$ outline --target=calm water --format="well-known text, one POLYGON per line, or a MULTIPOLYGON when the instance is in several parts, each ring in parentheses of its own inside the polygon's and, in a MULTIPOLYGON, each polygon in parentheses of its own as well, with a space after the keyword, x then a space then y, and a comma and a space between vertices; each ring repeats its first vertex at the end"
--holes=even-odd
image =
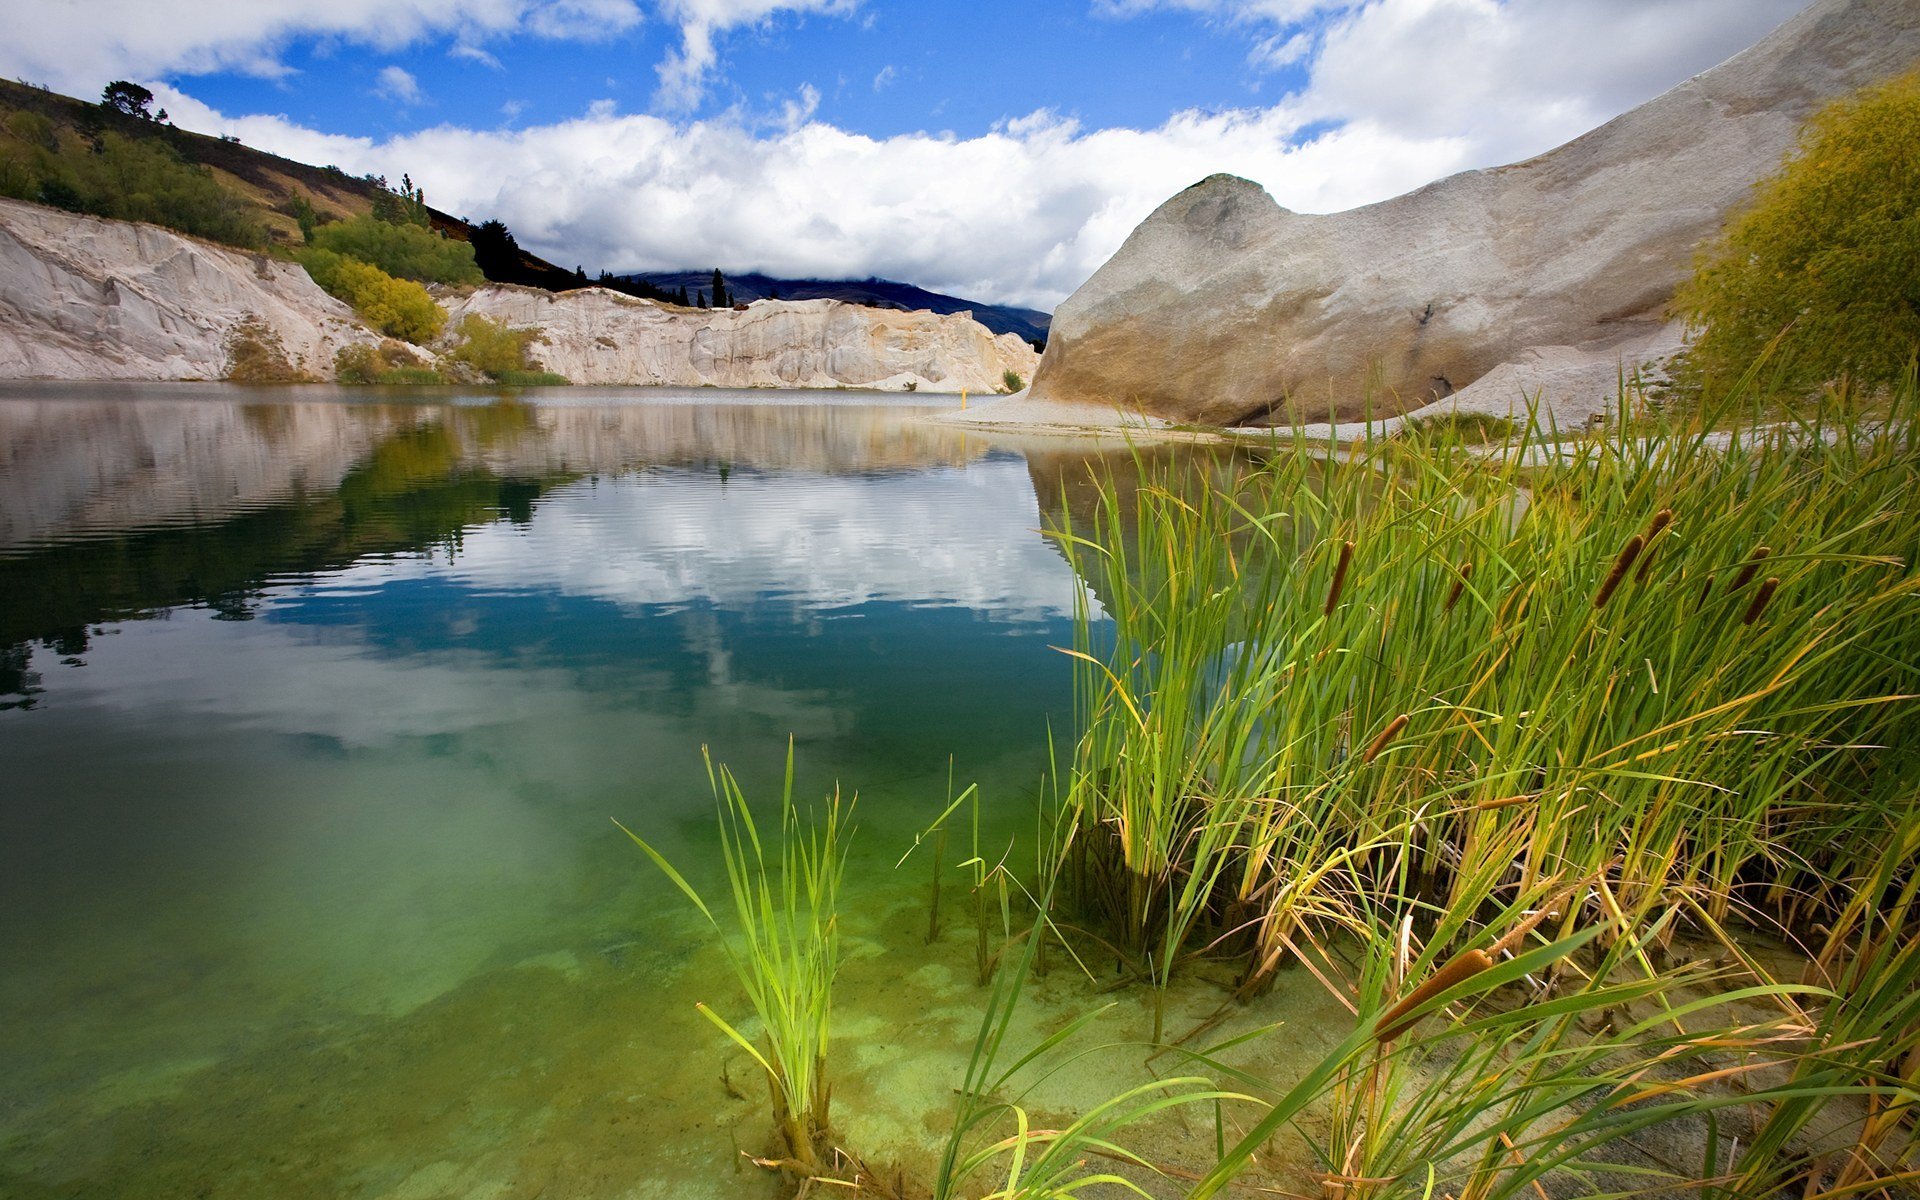
POLYGON ((771 1185, 733 1157, 764 1139, 764 1088, 691 1009, 702 998, 737 1014, 741 1003, 702 930, 610 822, 618 817, 712 880, 704 744, 768 796, 791 735, 805 795, 858 790, 859 829, 841 1013, 840 1125, 869 1152, 913 1163, 933 1141, 978 1014, 964 896, 949 876, 947 928, 927 946, 927 855, 892 866, 957 781, 982 783, 992 839, 1031 828, 1050 724, 1067 732, 1073 574, 1039 531, 1046 497, 1085 470, 1086 448, 1017 448, 917 420, 928 409, 837 394, 559 392, 528 402, 180 386, 0 388, 0 1193, 9 1196, 491 1196, 762 1195, 771 1185))

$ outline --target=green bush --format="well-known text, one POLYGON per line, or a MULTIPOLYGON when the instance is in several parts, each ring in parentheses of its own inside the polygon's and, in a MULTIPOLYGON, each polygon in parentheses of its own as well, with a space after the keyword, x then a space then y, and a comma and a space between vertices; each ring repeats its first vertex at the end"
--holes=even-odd
POLYGON ((514 387, 566 386, 571 385, 571 380, 565 376, 557 373, 539 370, 501 372, 492 376, 493 381, 505 386, 514 387))
POLYGON ((432 368, 415 366, 390 368, 379 373, 375 380, 378 384, 392 386, 428 386, 446 383, 445 377, 432 368))
POLYGON ((314 247, 372 264, 390 276, 424 283, 473 284, 484 282, 470 246, 414 224, 395 224, 369 217, 358 217, 315 227, 311 240, 314 247))
POLYGON ((1002 380, 1005 390, 1010 393, 1020 391, 1025 385, 1023 378, 1016 372, 1011 369, 1004 371, 1002 380))
POLYGON ((505 373, 526 373, 531 367, 528 356, 529 345, 537 335, 534 330, 516 329, 478 314, 470 314, 462 319, 457 330, 459 342, 447 357, 466 364, 496 380, 505 373))
POLYGON ((36 114, 16 114, 6 127, 15 142, 1 158, 0 194, 37 201, 62 209, 113 218, 148 222, 225 244, 253 248, 264 243, 264 229, 241 197, 224 187, 207 168, 186 162, 165 142, 108 132, 101 134, 97 147, 63 146, 47 121, 24 120, 36 114))
POLYGON ((1773 364, 1778 385, 1802 395, 1844 375, 1871 386, 1898 379, 1920 342, 1920 154, 1920 70, 1826 106, 1807 123, 1797 150, 1778 173, 1758 186, 1752 204, 1731 218, 1723 236, 1703 253, 1697 274, 1676 296, 1675 305, 1695 333, 1683 370, 1691 381, 1738 376, 1779 337, 1782 352, 1773 364))
POLYGON ((326 291, 350 305, 368 324, 390 336, 419 344, 436 336, 445 324, 446 314, 418 282, 392 277, 374 265, 315 246, 301 251, 297 256, 313 279, 326 291))

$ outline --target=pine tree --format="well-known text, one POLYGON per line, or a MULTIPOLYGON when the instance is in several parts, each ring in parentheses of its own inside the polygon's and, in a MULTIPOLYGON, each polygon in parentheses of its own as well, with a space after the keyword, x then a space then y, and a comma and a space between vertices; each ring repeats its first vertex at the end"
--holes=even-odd
POLYGON ((720 269, 716 267, 712 274, 712 302, 714 309, 730 307, 730 300, 724 277, 720 269))

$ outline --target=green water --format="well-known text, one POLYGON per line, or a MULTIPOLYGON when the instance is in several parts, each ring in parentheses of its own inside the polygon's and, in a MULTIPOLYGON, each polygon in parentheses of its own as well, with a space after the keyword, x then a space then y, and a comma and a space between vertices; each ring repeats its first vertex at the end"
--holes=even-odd
MULTIPOLYGON (((1093 451, 1083 446, 1010 446, 920 420, 927 408, 826 394, 555 392, 532 401, 186 386, 0 388, 0 1194, 11 1196, 765 1196, 777 1185, 735 1158, 765 1141, 764 1086, 692 1008, 701 999, 738 1015, 743 1005, 702 927, 611 823, 618 817, 709 884, 716 864, 702 745, 770 798, 791 736, 804 795, 859 792, 838 1033, 836 1125, 870 1156, 925 1167, 979 1016, 969 899, 951 865, 971 849, 950 844, 941 935, 928 945, 928 851, 893 866, 957 782, 981 784, 989 848, 1027 855, 1050 729, 1068 732, 1074 575, 1038 530, 1093 451)), ((1035 1021, 1086 999, 1087 981, 1044 983, 1035 1021)), ((1110 1080, 1089 1068, 1074 1079, 1092 1097, 1110 1080)))

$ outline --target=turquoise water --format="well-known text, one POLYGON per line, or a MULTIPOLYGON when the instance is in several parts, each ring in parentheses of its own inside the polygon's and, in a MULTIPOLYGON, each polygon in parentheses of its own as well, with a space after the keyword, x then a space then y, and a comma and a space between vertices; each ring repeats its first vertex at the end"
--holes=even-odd
MULTIPOLYGON (((858 791, 835 1056, 836 1128, 867 1156, 925 1172, 980 1014, 970 903, 954 865, 971 849, 958 831, 948 849, 939 935, 928 943, 929 846, 894 866, 956 785, 981 784, 986 850, 1024 861, 1053 730, 1068 734, 1074 575, 1040 531, 1096 452, 1084 444, 1012 444, 924 421, 931 408, 839 393, 557 392, 507 403, 490 396, 202 386, 15 386, 0 390, 0 1187, 5 1196, 760 1196, 778 1185, 736 1157, 765 1144, 764 1085, 692 1008, 744 1009, 709 936, 612 822, 629 824, 710 887, 717 869, 702 746, 771 799, 791 737, 803 797, 858 791)), ((1095 985, 1055 973, 1035 995, 1034 1029, 1087 1002, 1095 985)), ((1133 1077, 1084 1067, 1055 1100, 1069 1108, 1133 1077)))
MULTIPOLYGON (((725 1137, 664 1136, 654 1125, 684 1053, 703 1054, 696 1117, 733 1104, 717 1081, 722 1055, 675 985, 705 940, 609 818, 641 830, 701 875, 712 811, 701 746, 769 796, 791 735, 804 795, 859 791, 858 870, 894 886, 891 863, 944 802, 949 776, 981 782, 1001 830, 1024 825, 1043 769, 1048 720, 1066 720, 1073 576, 1047 543, 1026 458, 917 420, 926 409, 823 394, 766 396, 566 394, 560 403, 356 401, 322 389, 147 388, 11 388, 0 406, 0 754, 7 780, 0 816, 0 1191, 18 1195, 517 1194, 528 1179, 567 1178, 566 1194, 611 1194, 682 1171, 736 1187, 725 1137)), ((924 926, 925 876, 916 865, 909 894, 924 926)), ((722 975, 707 996, 732 1001, 722 975)))

